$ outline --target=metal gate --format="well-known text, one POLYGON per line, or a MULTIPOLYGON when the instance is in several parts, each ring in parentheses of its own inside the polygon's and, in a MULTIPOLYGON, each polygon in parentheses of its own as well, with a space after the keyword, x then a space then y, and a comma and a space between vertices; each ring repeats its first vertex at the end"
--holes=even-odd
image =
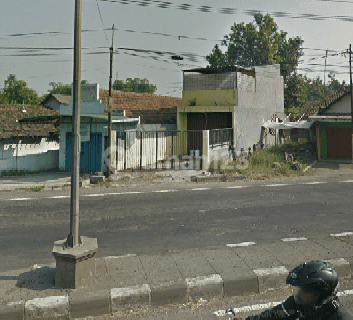
MULTIPOLYGON (((94 173, 98 171, 101 171, 102 167, 102 134, 96 133, 91 133, 90 137, 90 141, 85 142, 81 142, 80 163, 80 171, 86 173, 94 173)), ((65 166, 65 170, 71 171, 72 155, 72 133, 67 131, 66 138, 66 147, 65 166)))
POLYGON ((116 153, 117 165, 116 169, 119 171, 132 169, 139 170, 178 169, 202 169, 202 130, 195 130, 193 131, 133 131, 117 132, 116 140, 117 144, 116 153), (193 141, 193 149, 189 149, 190 141, 193 141))

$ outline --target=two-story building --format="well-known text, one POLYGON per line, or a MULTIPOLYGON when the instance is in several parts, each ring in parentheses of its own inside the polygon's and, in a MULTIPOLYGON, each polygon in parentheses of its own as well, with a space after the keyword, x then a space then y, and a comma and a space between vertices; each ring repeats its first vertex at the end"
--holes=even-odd
MULTIPOLYGON (((274 143, 275 137, 262 127, 265 122, 274 118, 275 113, 284 113, 284 99, 283 78, 280 74, 280 64, 260 66, 252 68, 245 68, 238 66, 228 66, 221 69, 201 68, 183 70, 183 105, 177 109, 177 122, 178 130, 207 130, 227 128, 233 128, 233 146, 235 151, 245 150, 257 143, 270 144, 274 143)), ((189 150, 196 149, 199 147, 190 145, 189 150)))

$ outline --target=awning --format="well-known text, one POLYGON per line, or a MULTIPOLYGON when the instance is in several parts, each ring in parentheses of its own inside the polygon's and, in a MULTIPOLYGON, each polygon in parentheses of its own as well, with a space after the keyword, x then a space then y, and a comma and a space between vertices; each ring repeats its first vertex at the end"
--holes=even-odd
POLYGON ((288 129, 286 130, 292 129, 296 129, 294 128, 301 129, 310 129, 311 125, 315 122, 304 121, 292 122, 280 122, 282 123, 276 122, 272 122, 269 120, 262 125, 262 127, 270 129, 288 129))

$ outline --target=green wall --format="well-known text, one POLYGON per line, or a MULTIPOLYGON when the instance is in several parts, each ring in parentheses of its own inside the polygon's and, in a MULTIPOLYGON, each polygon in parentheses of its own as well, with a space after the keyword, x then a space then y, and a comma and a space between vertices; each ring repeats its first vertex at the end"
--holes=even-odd
POLYGON ((349 122, 320 122, 320 155, 322 159, 327 159, 327 145, 326 128, 349 128, 351 127, 351 123, 349 122))
POLYGON ((229 89, 225 90, 183 90, 183 106, 190 106, 190 101, 196 98, 196 106, 215 106, 215 101, 218 106, 233 106, 238 105, 238 90, 236 89, 234 90, 229 89))

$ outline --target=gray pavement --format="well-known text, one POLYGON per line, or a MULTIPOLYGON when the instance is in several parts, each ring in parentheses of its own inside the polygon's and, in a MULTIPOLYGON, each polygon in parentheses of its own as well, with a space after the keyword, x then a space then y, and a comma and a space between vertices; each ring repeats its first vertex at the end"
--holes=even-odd
MULTIPOLYGON (((0 319, 71 319, 103 315, 124 310, 171 304, 182 304, 199 299, 224 298, 266 292, 284 287, 288 271, 299 263, 316 259, 331 261, 336 267, 341 280, 351 278, 353 267, 353 236, 348 234, 333 237, 328 234, 326 238, 314 239, 294 239, 261 244, 235 244, 228 246, 172 251, 156 254, 146 254, 96 258, 96 281, 91 286, 73 290, 55 288, 55 265, 35 265, 30 268, 0 273, 0 319)), ((66 173, 43 173, 22 177, 0 178, 0 190, 15 190, 19 188, 46 185, 50 188, 70 183, 70 175, 66 173)), ((326 164, 317 167, 312 175, 321 177, 326 174, 346 175, 352 173, 351 166, 343 167, 335 164, 331 166, 326 164)))
POLYGON ((234 244, 230 246, 186 250, 146 255, 113 256, 96 259, 96 280, 94 284, 80 289, 61 289, 55 287, 55 265, 34 266, 27 269, 9 271, 0 274, 0 319, 72 319, 90 316, 97 316, 127 310, 173 304, 183 304, 201 299, 224 298, 267 292, 285 287, 285 280, 290 270, 299 263, 317 259, 329 261, 335 265, 341 280, 351 278, 353 267, 353 234, 329 236, 323 239, 294 239, 261 244, 234 244))

